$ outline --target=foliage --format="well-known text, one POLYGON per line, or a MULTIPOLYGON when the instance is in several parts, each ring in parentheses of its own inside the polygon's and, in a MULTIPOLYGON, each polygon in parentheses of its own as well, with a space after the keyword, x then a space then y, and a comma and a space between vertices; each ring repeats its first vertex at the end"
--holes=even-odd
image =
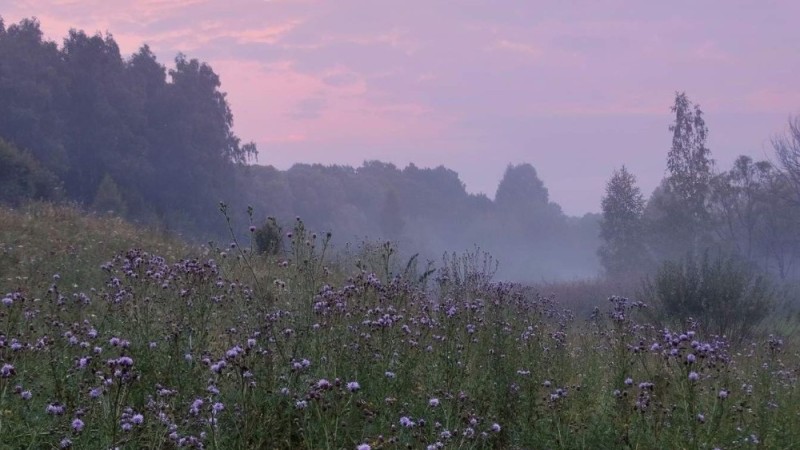
POLYGON ((27 200, 57 200, 61 194, 61 187, 56 176, 46 169, 42 167, 32 154, 18 150, 15 146, 0 139, 0 203, 18 205, 27 200))
POLYGON ((175 60, 175 68, 167 71, 146 45, 128 59, 123 58, 112 35, 90 34, 72 29, 59 48, 55 43, 44 40, 38 21, 26 19, 3 29, 0 36, 0 136, 27 150, 62 182, 68 199, 91 206, 98 194, 110 189, 106 176, 113 181, 123 199, 136 199, 127 206, 127 216, 141 218, 157 216, 167 225, 190 231, 209 230, 214 226, 201 221, 212 215, 201 205, 211 205, 221 197, 233 196, 235 186, 232 182, 234 168, 255 157, 257 152, 253 144, 242 144, 232 131, 233 118, 218 77, 208 65, 181 55, 175 60))
POLYGON ((117 185, 107 173, 101 181, 97 189, 97 192, 92 203, 92 210, 102 213, 110 213, 124 216, 127 210, 125 201, 117 185))
POLYGON ((769 335, 738 348, 695 329, 657 329, 637 319, 647 305, 617 297, 588 321, 576 321, 551 298, 537 296, 522 286, 491 281, 479 251, 454 264, 463 281, 463 296, 439 295, 397 276, 384 280, 373 272, 330 266, 300 220, 294 225, 288 258, 253 257, 246 246, 192 248, 139 232, 119 219, 85 217, 62 207, 38 205, 27 212, 0 210, 0 236, 4 258, 15 257, 18 263, 4 264, 0 284, 0 416, 4 445, 14 448, 336 448, 751 448, 790 448, 800 437, 795 422, 800 406, 794 369, 798 363, 793 342, 769 335))
POLYGON ((648 251, 645 244, 644 227, 643 219, 645 204, 644 198, 636 183, 635 176, 623 166, 619 171, 615 170, 606 187, 606 193, 601 202, 603 217, 600 223, 600 237, 605 241, 599 250, 599 256, 607 275, 614 278, 646 273, 648 268, 648 251))
POLYGON ((264 224, 260 227, 256 228, 254 232, 254 236, 257 252, 269 255, 278 255, 283 249, 283 232, 281 228, 274 217, 268 217, 264 224))
POLYGON ((696 320, 703 331, 710 335, 720 336, 733 341, 740 342, 750 337, 757 326, 769 313, 774 304, 775 291, 765 276, 757 272, 745 262, 736 258, 719 254, 714 258, 706 251, 701 257, 688 256, 679 262, 668 261, 662 264, 655 277, 646 283, 643 296, 663 309, 663 319, 696 320))
POLYGON ((775 137, 772 141, 772 145, 783 173, 793 188, 793 199, 800 206, 800 116, 789 120, 788 129, 785 134, 775 137))

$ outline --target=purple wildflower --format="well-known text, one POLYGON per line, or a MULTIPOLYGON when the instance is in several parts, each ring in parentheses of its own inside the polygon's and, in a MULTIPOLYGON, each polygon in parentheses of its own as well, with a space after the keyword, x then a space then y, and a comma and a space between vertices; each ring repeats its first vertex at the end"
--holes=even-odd
POLYGON ((0 378, 8 378, 15 374, 16 371, 14 366, 10 364, 3 364, 3 365, 0 369, 0 378))
POLYGON ((347 389, 351 392, 355 392, 359 390, 360 390, 360 384, 356 381, 351 381, 346 384, 347 389))
POLYGON ((84 422, 79 418, 76 418, 72 421, 71 426, 74 432, 79 433, 83 430, 84 426, 84 422))

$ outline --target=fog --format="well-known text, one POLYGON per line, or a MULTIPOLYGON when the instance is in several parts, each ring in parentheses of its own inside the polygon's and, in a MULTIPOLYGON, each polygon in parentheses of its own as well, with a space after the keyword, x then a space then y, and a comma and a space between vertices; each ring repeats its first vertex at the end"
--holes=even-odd
MULTIPOLYGON (((593 34, 619 35, 607 21, 584 19, 585 29, 564 22, 576 12, 560 9, 554 22, 533 21, 533 11, 523 7, 518 20, 506 12, 475 22, 483 9, 472 5, 453 22, 436 27, 414 6, 394 24, 379 10, 351 1, 344 8, 382 19, 369 37, 345 33, 343 17, 314 15, 291 21, 302 9, 277 5, 253 7, 256 12, 269 8, 288 24, 265 37, 249 29, 235 33, 213 5, 202 3, 193 14, 219 19, 201 26, 210 35, 203 41, 178 18, 186 5, 151 10, 142 2, 125 14, 153 21, 134 29, 121 13, 98 9, 87 13, 92 23, 72 9, 41 7, 41 22, 14 5, 0 27, 0 129, 4 204, 21 205, 30 199, 72 203, 97 214, 113 214, 143 225, 176 233, 193 242, 249 240, 251 226, 261 230, 271 216, 285 233, 300 219, 315 233, 332 232, 334 248, 346 252, 366 243, 392 242, 399 258, 439 262, 443 254, 481 249, 499 261, 499 279, 532 282, 586 279, 601 276, 634 278, 652 273, 661 263, 708 252, 731 254, 781 278, 796 278, 800 254, 798 168, 800 133, 792 116, 799 100, 779 94, 796 62, 779 58, 786 49, 778 45, 756 77, 735 67, 794 31, 779 21, 771 32, 736 52, 727 42, 736 42, 737 13, 729 12, 708 36, 678 39, 672 46, 653 36, 645 40, 665 57, 655 68, 668 66, 681 75, 668 82, 639 66, 618 72, 600 61, 602 55, 631 63, 646 49, 632 40, 593 44, 563 41, 593 34), (309 23, 331 28, 327 38, 309 30, 309 23), (427 52, 452 52, 451 66, 427 52), (397 24, 422 31, 413 40, 397 24), (219 211, 220 201, 233 220, 230 227, 219 211), (733 96, 733 86, 745 86, 747 93, 733 96), (173 34, 164 22, 175 18, 173 34), (683 72, 697 66, 696 78, 683 72)), ((659 34, 682 29, 680 23, 654 18, 655 9, 639 8, 619 26, 642 34, 650 23, 659 34)), ((248 8, 232 9, 243 21, 248 8)), ((595 11, 606 19, 616 17, 608 11, 595 11)))

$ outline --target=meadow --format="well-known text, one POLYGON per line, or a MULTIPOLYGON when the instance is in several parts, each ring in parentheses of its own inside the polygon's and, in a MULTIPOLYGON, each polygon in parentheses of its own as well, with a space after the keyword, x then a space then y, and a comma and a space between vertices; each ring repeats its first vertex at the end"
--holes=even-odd
POLYGON ((255 253, 252 242, 234 237, 254 233, 252 225, 231 223, 232 241, 195 246, 159 232, 144 230, 116 218, 88 216, 70 207, 36 204, 18 210, 0 209, 0 448, 153 449, 194 448, 216 449, 295 448, 332 449, 711 449, 800 448, 797 343, 791 326, 773 319, 745 341, 703 334, 701 324, 691 322, 655 323, 649 306, 636 299, 599 294, 577 314, 573 300, 541 294, 533 287, 493 281, 493 259, 477 250, 449 256, 433 271, 399 257, 390 243, 332 250, 328 235, 307 230, 300 219, 285 235, 286 250, 273 257, 255 253))

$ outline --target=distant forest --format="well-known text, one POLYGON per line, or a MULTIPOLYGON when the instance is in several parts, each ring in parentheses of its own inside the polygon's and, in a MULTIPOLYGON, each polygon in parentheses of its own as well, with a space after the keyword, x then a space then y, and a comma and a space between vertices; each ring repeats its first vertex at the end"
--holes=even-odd
POLYGON ((632 174, 622 167, 611 176, 603 203, 603 213, 570 218, 551 200, 533 165, 509 165, 493 199, 468 193, 456 172, 443 167, 431 169, 369 161, 358 167, 298 164, 285 171, 254 163, 269 163, 269 153, 259 155, 254 143, 244 143, 232 132, 233 116, 218 76, 208 64, 179 54, 170 69, 160 63, 146 45, 125 59, 112 36, 72 30, 60 45, 45 39, 35 18, 6 26, 0 18, 0 202, 16 206, 30 199, 74 202, 97 213, 114 213, 130 220, 180 233, 191 240, 226 239, 226 225, 218 210, 222 200, 234 214, 235 231, 245 236, 249 225, 246 209, 253 206, 255 226, 262 227, 269 215, 288 227, 299 216, 312 230, 333 232, 336 245, 383 239, 399 243, 401 249, 436 260, 446 251, 463 251, 477 245, 500 261, 500 277, 525 281, 580 278, 602 274, 623 277, 648 273, 662 261, 682 258, 687 253, 714 250, 734 254, 781 277, 796 276, 800 245, 800 178, 792 179, 791 164, 800 160, 800 133, 775 140, 779 165, 742 158, 728 171, 717 171, 705 142, 707 132, 700 109, 681 93, 676 96, 672 149, 667 156, 669 174, 649 200, 643 197, 632 174))

